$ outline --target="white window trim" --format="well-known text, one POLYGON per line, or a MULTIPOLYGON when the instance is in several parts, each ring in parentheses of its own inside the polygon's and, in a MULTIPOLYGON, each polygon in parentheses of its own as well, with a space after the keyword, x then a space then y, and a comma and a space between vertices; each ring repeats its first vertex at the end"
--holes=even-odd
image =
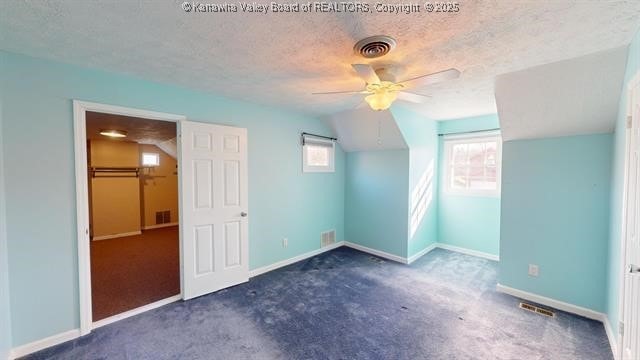
POLYGON ((450 137, 443 139, 444 157, 443 171, 444 193, 449 195, 464 196, 487 197, 501 197, 502 149, 502 140, 499 134, 491 134, 493 135, 470 136, 450 137), (496 189, 489 189, 485 190, 475 189, 453 189, 450 185, 450 179, 451 175, 450 171, 451 155, 451 151, 454 145, 459 144, 474 142, 490 141, 491 140, 496 140, 497 144, 496 148, 497 152, 496 161, 497 165, 496 172, 496 189))
MULTIPOLYGON (((304 145, 302 147, 302 157, 303 173, 324 172, 328 173, 335 172, 335 144, 332 140, 327 140, 326 143, 331 145, 326 147, 330 149, 329 158, 329 164, 326 166, 312 166, 307 164, 307 152, 305 147, 314 144, 304 145)), ((315 142, 319 141, 314 139, 315 142)))

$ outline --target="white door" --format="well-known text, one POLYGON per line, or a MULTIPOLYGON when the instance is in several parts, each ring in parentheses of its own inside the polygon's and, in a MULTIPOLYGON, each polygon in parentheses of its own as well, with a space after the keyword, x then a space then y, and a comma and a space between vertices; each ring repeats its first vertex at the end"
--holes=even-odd
POLYGON ((623 350, 623 360, 635 360, 640 359, 640 268, 640 237, 638 233, 640 229, 640 195, 639 191, 640 183, 640 102, 637 97, 640 93, 636 90, 631 98, 632 104, 632 124, 628 138, 629 144, 627 176, 627 191, 625 240, 625 263, 623 311, 624 317, 623 321, 624 325, 622 338, 623 350))
POLYGON ((182 175, 181 188, 182 246, 181 250, 183 259, 182 282, 184 299, 189 299, 248 281, 249 277, 248 264, 248 237, 247 134, 246 129, 202 123, 181 121, 181 157, 182 175))

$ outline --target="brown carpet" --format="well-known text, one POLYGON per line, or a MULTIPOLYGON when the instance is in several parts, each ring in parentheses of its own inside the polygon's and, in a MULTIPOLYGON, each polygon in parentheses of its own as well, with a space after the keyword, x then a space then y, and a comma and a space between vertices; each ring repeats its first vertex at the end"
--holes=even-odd
POLYGON ((177 225, 160 229, 146 230, 140 235, 91 242, 91 268, 93 320, 95 321, 133 309, 180 293, 179 266, 179 238, 177 225))

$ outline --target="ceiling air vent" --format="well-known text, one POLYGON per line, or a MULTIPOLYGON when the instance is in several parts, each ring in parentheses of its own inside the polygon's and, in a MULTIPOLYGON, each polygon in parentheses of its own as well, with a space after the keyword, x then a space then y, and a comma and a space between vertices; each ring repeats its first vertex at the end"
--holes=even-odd
POLYGON ((391 37, 383 35, 374 36, 363 39, 356 43, 354 47, 354 51, 358 54, 366 58, 377 58, 385 55, 395 48, 396 44, 396 40, 391 37))

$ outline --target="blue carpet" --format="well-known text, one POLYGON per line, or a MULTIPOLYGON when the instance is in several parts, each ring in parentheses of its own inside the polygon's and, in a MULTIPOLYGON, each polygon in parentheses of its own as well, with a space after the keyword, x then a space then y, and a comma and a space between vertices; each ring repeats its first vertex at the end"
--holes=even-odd
POLYGON ((438 249, 431 252, 409 266, 388 261, 343 247, 254 278, 248 283, 185 302, 178 302, 95 330, 89 335, 28 356, 28 359, 420 359, 613 359, 602 323, 561 312, 550 318, 518 309, 518 299, 495 292, 497 264, 491 261, 438 249))

